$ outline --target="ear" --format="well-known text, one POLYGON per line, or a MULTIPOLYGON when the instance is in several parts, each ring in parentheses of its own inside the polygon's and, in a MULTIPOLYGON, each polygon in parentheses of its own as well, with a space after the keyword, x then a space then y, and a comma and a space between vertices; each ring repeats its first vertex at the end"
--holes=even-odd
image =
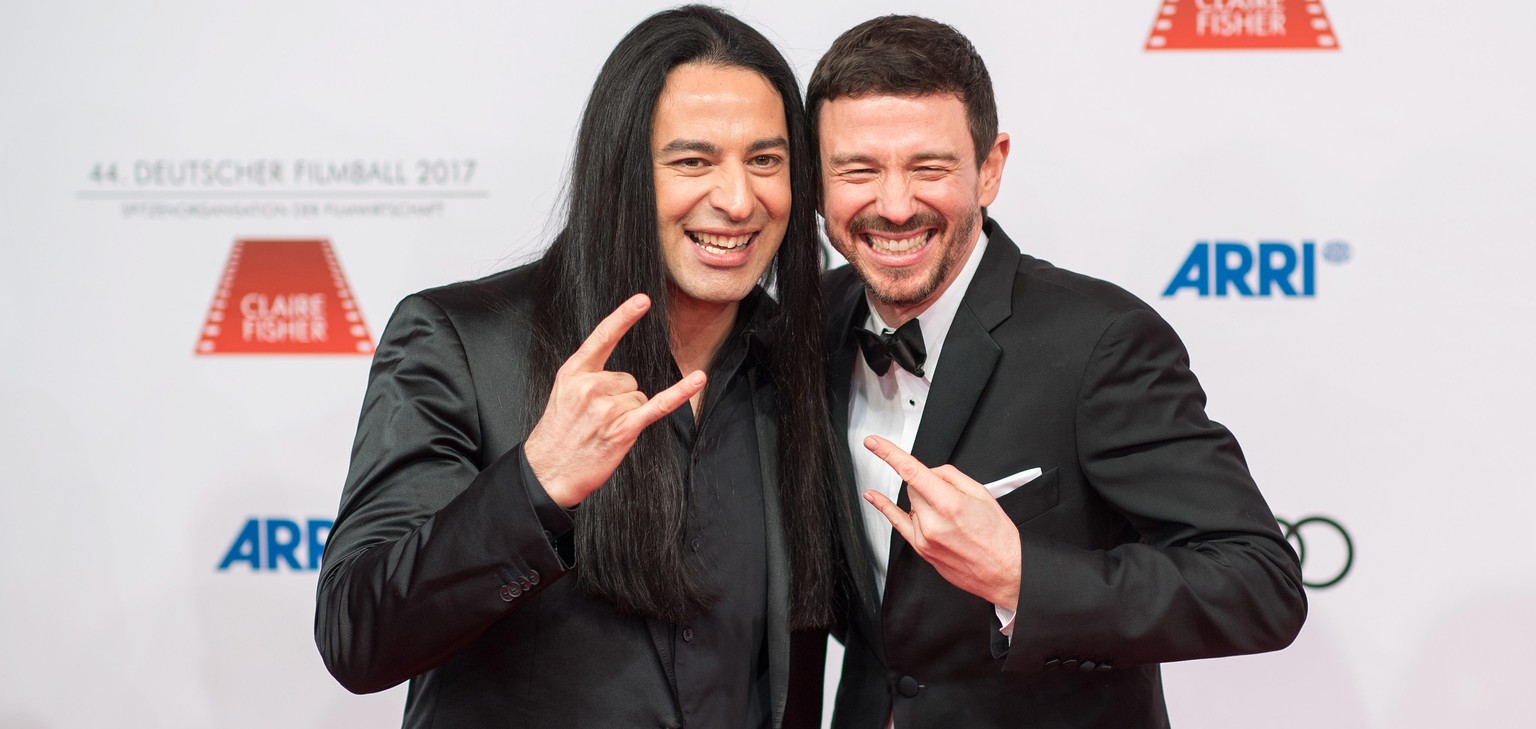
POLYGON ((1010 139, 1006 133, 999 133, 987 157, 980 167, 978 184, 979 196, 978 202, 980 207, 990 206, 995 200, 1000 190, 1001 178, 1010 147, 1010 139))

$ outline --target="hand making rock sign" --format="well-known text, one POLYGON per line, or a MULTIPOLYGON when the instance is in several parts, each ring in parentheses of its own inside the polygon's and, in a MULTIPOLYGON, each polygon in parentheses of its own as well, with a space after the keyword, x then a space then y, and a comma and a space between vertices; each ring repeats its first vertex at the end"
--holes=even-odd
POLYGON ((949 464, 930 469, 886 439, 871 435, 864 439, 864 446, 891 466, 906 483, 911 510, 906 512, 884 495, 871 489, 864 492, 865 499, 885 516, 900 535, 951 584, 1005 608, 1013 609, 1018 601, 1022 556, 1018 529, 985 487, 949 464))
POLYGON ((637 293, 600 322, 582 344, 557 371, 546 408, 523 446, 528 464, 551 498, 562 507, 573 508, 608 480, 644 428, 669 414, 703 389, 707 378, 702 371, 693 371, 677 383, 649 398, 639 390, 636 379, 630 373, 607 371, 605 365, 620 340, 651 307, 649 296, 637 293))

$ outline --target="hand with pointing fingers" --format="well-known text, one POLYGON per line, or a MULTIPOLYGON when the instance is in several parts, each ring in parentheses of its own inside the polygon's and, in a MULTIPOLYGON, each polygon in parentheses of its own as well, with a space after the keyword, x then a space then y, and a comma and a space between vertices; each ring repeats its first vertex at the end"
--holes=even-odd
POLYGON ((603 369, 619 341, 650 308, 650 298, 643 294, 632 296, 598 324, 584 342, 557 371, 546 408, 524 444, 524 454, 535 476, 556 503, 568 509, 575 506, 608 480, 644 428, 666 416, 705 387, 706 376, 698 370, 648 399, 632 375, 603 369))
POLYGON ((1016 608, 1021 574, 1021 549, 1019 531, 986 488, 949 464, 930 469, 886 439, 871 435, 864 440, 864 446, 891 466, 906 483, 912 511, 904 511, 884 495, 872 490, 864 491, 864 498, 884 515, 900 535, 951 584, 1007 609, 1016 608))

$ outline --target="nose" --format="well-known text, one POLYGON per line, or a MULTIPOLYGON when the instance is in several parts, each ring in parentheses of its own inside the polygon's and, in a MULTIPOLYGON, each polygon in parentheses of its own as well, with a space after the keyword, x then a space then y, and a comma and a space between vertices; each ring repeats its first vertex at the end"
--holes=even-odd
POLYGON ((724 165, 720 167, 717 173, 718 180, 710 199, 711 205, 722 212, 733 222, 742 222, 751 218, 756 207, 756 202, 748 172, 743 166, 724 165))
POLYGON ((879 216, 896 225, 903 225, 916 211, 917 207, 914 202, 910 184, 904 175, 887 175, 882 176, 878 189, 875 211, 879 216))

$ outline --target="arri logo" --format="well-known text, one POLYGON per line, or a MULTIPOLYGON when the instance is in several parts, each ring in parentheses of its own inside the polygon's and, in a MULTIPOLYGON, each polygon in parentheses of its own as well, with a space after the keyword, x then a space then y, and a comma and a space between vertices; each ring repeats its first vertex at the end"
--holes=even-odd
MULTIPOLYGON (((1198 241, 1160 296, 1167 299, 1185 290, 1194 291, 1199 297, 1286 298, 1311 298, 1316 296, 1319 247, 1314 241, 1304 241, 1299 244, 1270 240, 1251 245, 1237 241, 1198 241)), ((1342 264, 1350 260, 1352 253, 1349 244, 1343 241, 1331 241, 1321 247, 1322 260, 1334 264, 1342 264)))
POLYGON ((218 571, 228 571, 236 564, 244 564, 252 571, 313 571, 318 569, 327 539, 334 521, 327 519, 310 519, 302 521, 279 518, 251 518, 245 522, 217 567, 218 571))
POLYGON ((234 354, 372 354, 374 345, 328 240, 240 240, 234 244, 210 309, 196 351, 198 355, 234 354))
POLYGON ((1240 49, 1307 50, 1338 50, 1339 44, 1321 0, 1163 0, 1145 46, 1148 51, 1177 50, 1236 50, 1240 49))

